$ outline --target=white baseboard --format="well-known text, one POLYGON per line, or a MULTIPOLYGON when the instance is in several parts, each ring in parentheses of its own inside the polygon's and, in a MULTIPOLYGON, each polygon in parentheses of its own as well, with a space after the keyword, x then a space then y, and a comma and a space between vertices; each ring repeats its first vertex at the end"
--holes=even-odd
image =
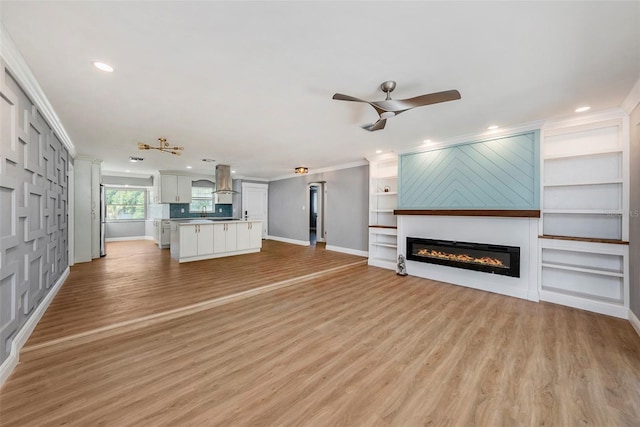
POLYGON ((368 251, 365 251, 348 248, 341 247, 330 245, 326 245, 326 250, 329 250, 348 254, 360 256, 364 257, 368 257, 368 251))
POLYGON ((293 239, 286 238, 277 236, 273 236, 269 235, 268 237, 267 235, 267 239, 272 240, 293 244, 304 246, 310 246, 310 242, 309 241, 305 241, 293 239))
POLYGON ((105 242, 128 241, 139 240, 149 240, 153 241, 154 240, 153 236, 129 236, 127 237, 107 238, 106 237, 105 242))
POLYGON ((640 334, 640 320, 629 308, 629 313, 628 318, 629 316, 629 321, 639 336, 640 334))
POLYGON ((68 276, 71 268, 67 267, 64 271, 61 276, 42 301, 36 308, 33 314, 31 315, 12 341, 11 347, 11 351, 8 358, 0 366, 0 386, 7 380, 19 362, 19 355, 21 350, 47 309, 68 276))

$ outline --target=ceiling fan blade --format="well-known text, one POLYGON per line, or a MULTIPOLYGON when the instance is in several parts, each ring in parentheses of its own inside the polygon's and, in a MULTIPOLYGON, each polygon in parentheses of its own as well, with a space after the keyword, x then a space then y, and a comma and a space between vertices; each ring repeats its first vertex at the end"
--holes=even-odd
POLYGON ((357 102, 361 102, 369 104, 369 101, 367 101, 357 98, 351 96, 338 93, 337 93, 333 95, 332 99, 336 100, 351 101, 357 102))
POLYGON ((444 102, 461 99, 461 96, 458 90, 449 90, 440 92, 423 95, 403 100, 399 100, 400 103, 412 105, 410 108, 412 108, 434 104, 444 102))
POLYGON ((379 119, 379 120, 372 124, 362 126, 363 129, 370 131, 374 131, 384 129, 384 128, 386 124, 386 119, 379 119))

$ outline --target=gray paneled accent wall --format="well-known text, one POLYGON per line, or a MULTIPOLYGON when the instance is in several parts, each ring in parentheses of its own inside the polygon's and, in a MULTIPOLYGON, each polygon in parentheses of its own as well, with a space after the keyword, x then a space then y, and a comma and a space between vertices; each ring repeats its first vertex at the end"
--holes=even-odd
POLYGON ((3 61, 0 76, 0 295, 0 363, 7 359, 11 350, 11 342, 28 319, 68 266, 68 198, 68 164, 71 160, 67 150, 21 87, 7 71, 3 61))
POLYGON ((635 107, 630 116, 630 213, 629 217, 630 225, 629 229, 630 233, 629 239, 630 243, 630 307, 635 316, 640 318, 640 104, 635 107))
POLYGON ((327 245, 363 251, 367 251, 368 245, 368 183, 369 169, 368 165, 273 181, 269 182, 269 235, 302 241, 309 241, 308 193, 308 184, 314 182, 325 182, 327 191, 327 203, 325 207, 325 225, 327 245))

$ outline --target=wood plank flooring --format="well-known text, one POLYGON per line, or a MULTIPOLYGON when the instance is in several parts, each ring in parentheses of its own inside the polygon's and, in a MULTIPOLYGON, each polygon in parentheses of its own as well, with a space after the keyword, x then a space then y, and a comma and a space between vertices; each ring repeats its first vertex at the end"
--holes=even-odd
POLYGON ((108 244, 106 257, 74 266, 66 283, 61 289, 26 344, 25 349, 58 339, 190 305, 285 280, 302 276, 316 270, 323 270, 348 265, 355 262, 365 262, 364 258, 335 252, 265 240, 260 253, 214 259, 180 264, 171 258, 169 249, 159 250, 151 241, 113 242, 108 244))
MULTIPOLYGON (((17 369, 0 391, 0 426, 78 425, 143 426, 185 425, 230 426, 260 425, 359 426, 475 426, 549 425, 640 426, 640 338, 626 321, 546 303, 535 303, 413 277, 400 277, 389 271, 363 265, 354 265, 286 287, 181 317, 166 320, 85 343, 62 343, 24 352, 17 369)), ((301 275, 315 270, 315 257, 337 257, 327 264, 350 263, 355 259, 308 248, 311 253, 301 275)), ((139 247, 140 258, 124 256, 118 263, 124 271, 131 271, 148 249, 139 247)), ((181 282, 182 264, 161 280, 170 288, 181 282)), ((260 265, 244 268, 245 283, 252 283, 263 271, 260 265)), ((308 249, 279 243, 272 250, 294 254, 308 249)), ((89 280, 102 280, 100 273, 89 280)), ((117 285, 121 276, 110 279, 117 285)))

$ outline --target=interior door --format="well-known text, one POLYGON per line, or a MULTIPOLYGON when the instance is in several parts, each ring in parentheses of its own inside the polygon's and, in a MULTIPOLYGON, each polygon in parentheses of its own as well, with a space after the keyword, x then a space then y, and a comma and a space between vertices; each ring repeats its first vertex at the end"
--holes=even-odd
POLYGON ((262 221, 262 238, 265 239, 268 234, 268 184, 242 183, 242 217, 251 220, 257 220, 262 221))

